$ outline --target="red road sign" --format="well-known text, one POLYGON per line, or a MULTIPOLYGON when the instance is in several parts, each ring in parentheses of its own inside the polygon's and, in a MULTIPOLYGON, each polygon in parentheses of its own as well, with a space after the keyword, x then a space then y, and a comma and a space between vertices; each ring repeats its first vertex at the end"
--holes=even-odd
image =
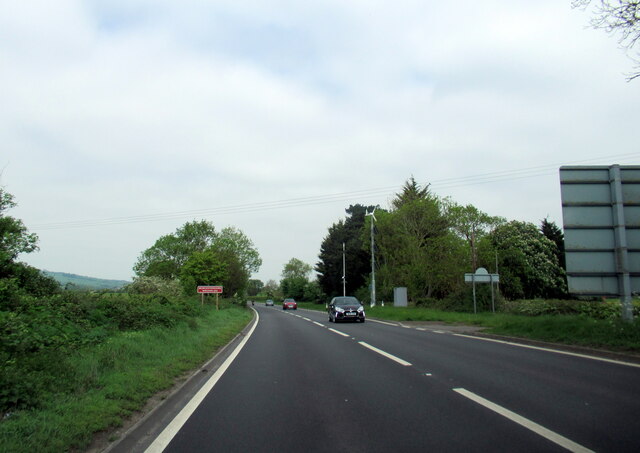
POLYGON ((197 292, 200 293, 204 294, 209 293, 216 293, 220 294, 224 291, 222 286, 198 286, 197 288, 197 292))

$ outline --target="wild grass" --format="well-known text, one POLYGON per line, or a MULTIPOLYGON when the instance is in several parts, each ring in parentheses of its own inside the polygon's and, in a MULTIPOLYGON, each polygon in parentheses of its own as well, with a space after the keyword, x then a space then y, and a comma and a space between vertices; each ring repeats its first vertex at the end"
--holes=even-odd
POLYGON ((145 330, 119 332, 102 343, 81 348, 68 355, 55 357, 65 371, 59 375, 58 391, 46 395, 38 408, 20 410, 7 414, 0 423, 0 452, 59 452, 85 448, 91 441, 94 433, 121 425, 123 419, 143 406, 150 396, 172 386, 176 377, 204 362, 219 348, 229 342, 249 321, 252 315, 249 310, 237 307, 217 311, 211 307, 200 317, 181 322, 173 327, 155 327, 145 330))

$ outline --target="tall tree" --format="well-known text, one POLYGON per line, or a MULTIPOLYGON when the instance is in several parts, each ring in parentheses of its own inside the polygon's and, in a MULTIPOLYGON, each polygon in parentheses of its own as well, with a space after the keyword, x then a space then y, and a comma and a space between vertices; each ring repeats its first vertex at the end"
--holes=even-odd
POLYGON ((37 235, 28 231, 22 220, 7 215, 7 211, 17 206, 13 196, 0 187, 0 310, 6 309, 11 310, 17 306, 20 294, 28 294, 34 296, 43 296, 58 292, 60 288, 57 282, 52 278, 46 276, 39 270, 17 260, 20 254, 33 252, 38 250, 37 243, 38 239, 37 235))
POLYGON ((426 199, 430 196, 429 191, 429 184, 423 187, 418 184, 412 175, 405 183, 400 193, 398 193, 391 203, 393 209, 397 210, 405 204, 410 203, 414 201, 426 199))
POLYGON ((347 215, 344 220, 340 220, 329 227, 328 232, 321 245, 319 256, 319 260, 316 264, 315 269, 318 274, 318 282, 323 292, 330 297, 342 295, 343 291, 342 277, 343 273, 343 244, 345 244, 346 268, 346 290, 348 294, 353 294, 360 288, 366 285, 367 278, 371 271, 369 250, 363 248, 363 233, 365 225, 365 214, 372 211, 376 207, 357 204, 348 207, 345 211, 347 215))
POLYGON ((12 195, 0 187, 0 266, 8 264, 16 259, 20 253, 30 253, 38 249, 37 243, 38 239, 37 235, 33 233, 29 233, 22 220, 6 215, 6 211, 17 206, 12 195))
POLYGON ((471 261, 471 272, 475 272, 478 267, 478 241, 493 227, 499 224, 507 221, 503 218, 491 216, 479 210, 471 204, 463 206, 451 203, 448 210, 453 230, 468 243, 470 251, 471 261))
POLYGON ((214 225, 207 221, 199 221, 187 222, 174 233, 160 237, 153 246, 142 252, 134 266, 134 272, 139 276, 157 276, 167 279, 176 279, 180 274, 180 269, 194 252, 203 252, 214 243, 219 236, 215 229, 214 225))
MULTIPOLYGON (((625 51, 629 51, 633 49, 640 39, 640 1, 636 0, 601 0, 593 2, 590 0, 572 0, 572 6, 587 9, 592 3, 596 3, 592 12, 593 16, 589 24, 596 29, 602 29, 611 34, 617 34, 619 44, 625 51)), ((638 58, 640 54, 636 52, 637 57, 632 57, 636 64, 634 72, 628 76, 628 80, 632 80, 636 78, 640 77, 640 62, 638 58)))
POLYGON ((511 299, 528 298, 545 298, 564 297, 566 293, 565 273, 558 261, 555 244, 544 236, 535 225, 527 222, 511 221, 494 229, 489 236, 494 248, 498 253, 500 273, 500 287, 505 297, 511 299))
POLYGON ((289 297, 300 300, 304 298, 305 290, 309 282, 309 276, 312 271, 312 267, 308 264, 296 258, 292 258, 288 263, 286 263, 282 272, 282 279, 280 283, 280 288, 284 297, 289 297))
MULTIPOLYGON (((211 248, 203 251, 198 251, 191 254, 180 270, 180 280, 183 286, 185 293, 190 294, 195 293, 196 289, 198 285, 209 285, 224 284, 229 275, 229 266, 225 259, 218 255, 220 254, 211 248)), ((224 289, 229 296, 234 293, 229 293, 230 289, 225 286, 224 289)))
POLYGON ((257 272, 262 264, 262 260, 254 244, 242 231, 235 227, 227 227, 222 230, 214 241, 214 246, 218 249, 223 249, 235 254, 240 262, 247 272, 257 272))
POLYGON ((250 296, 257 296, 263 289, 265 285, 264 284, 261 280, 257 279, 250 279, 248 282, 247 291, 247 295, 250 296))
MULTIPOLYGON (((153 246, 143 252, 134 266, 134 270, 138 276, 156 276, 166 279, 180 278, 184 283, 191 276, 195 281, 199 281, 198 273, 194 271, 195 264, 190 264, 187 274, 183 273, 183 268, 193 256, 197 256, 196 264, 209 263, 215 268, 225 265, 226 272, 224 278, 216 282, 210 282, 224 285, 224 294, 231 296, 245 291, 252 271, 258 270, 261 263, 261 259, 251 240, 241 231, 234 227, 228 227, 218 233, 213 225, 207 221, 188 222, 173 233, 159 238, 153 246), (218 261, 213 264, 214 259, 218 261)), ((190 280, 184 287, 193 286, 190 280)))
POLYGON ((293 278, 299 278, 308 279, 308 278, 312 271, 312 267, 308 264, 299 259, 295 258, 291 258, 285 265, 282 274, 282 279, 293 278))
POLYGON ((459 263, 460 259, 460 241, 450 230, 450 220, 447 215, 444 201, 427 191, 428 186, 422 188, 411 178, 392 202, 394 209, 389 213, 380 213, 377 217, 377 226, 376 245, 379 251, 380 269, 379 273, 383 291, 388 293, 393 286, 406 286, 411 300, 445 295, 451 288, 452 283, 460 279, 459 263))
POLYGON ((546 218, 542 220, 540 229, 543 235, 550 240, 557 246, 555 252, 559 263, 562 268, 566 270, 565 245, 564 240, 564 236, 563 232, 556 224, 556 223, 546 218))
POLYGON ((279 288, 279 284, 275 280, 271 279, 265 283, 264 288, 264 292, 268 298, 274 298, 278 297, 279 288))

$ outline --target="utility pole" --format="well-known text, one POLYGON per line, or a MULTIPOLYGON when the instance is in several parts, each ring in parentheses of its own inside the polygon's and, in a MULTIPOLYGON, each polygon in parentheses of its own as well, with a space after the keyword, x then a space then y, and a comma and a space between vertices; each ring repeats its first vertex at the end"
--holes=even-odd
POLYGON ((343 296, 346 296, 346 267, 345 248, 345 243, 343 242, 343 268, 342 283, 343 281, 343 296))
POLYGON ((376 299, 375 272, 375 262, 374 231, 374 221, 376 220, 375 215, 375 207, 371 213, 366 213, 366 216, 372 216, 371 223, 371 306, 374 307, 376 299))

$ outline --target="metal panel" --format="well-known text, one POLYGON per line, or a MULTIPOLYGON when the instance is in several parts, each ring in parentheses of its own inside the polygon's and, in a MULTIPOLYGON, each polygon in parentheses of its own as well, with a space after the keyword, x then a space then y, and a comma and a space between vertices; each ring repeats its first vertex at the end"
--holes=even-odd
POLYGON ((393 289, 394 299, 394 306, 397 307, 406 307, 408 306, 407 299, 407 288, 405 287, 397 287, 393 289))
POLYGON ((570 251, 584 249, 592 250, 595 249, 604 249, 613 250, 615 246, 613 232, 609 229, 576 229, 569 232, 565 229, 565 250, 570 251))
POLYGON ((597 203, 602 203, 611 204, 611 192, 608 180, 606 183, 598 184, 566 184, 562 185, 561 190, 562 200, 571 200, 572 203, 590 204, 597 203))
POLYGON ((603 295, 616 296, 618 293, 618 282, 617 277, 613 276, 609 277, 597 276, 582 277, 568 276, 568 281, 572 294, 583 295, 603 295))
POLYGON ((610 227, 612 224, 612 208, 609 206, 563 206, 562 210, 565 228, 585 226, 590 227, 596 226, 599 227, 610 227))
POLYGON ((628 250, 627 254, 628 258, 628 264, 630 269, 640 269, 640 252, 629 252, 628 250))
POLYGON ((626 182, 631 182, 640 183, 640 167, 636 166, 621 166, 620 168, 621 176, 623 184, 626 182))
POLYGON ((640 206, 626 206, 625 204, 624 211, 624 221, 626 228, 633 227, 640 227, 640 206))
POLYGON ((611 294, 619 295, 623 304, 623 318, 632 319, 631 293, 640 291, 640 166, 625 166, 613 165, 589 167, 561 167, 560 172, 563 220, 569 292, 582 295, 611 294))
POLYGON ((627 244, 630 249, 640 249, 640 229, 628 229, 626 230, 627 236, 627 244))
POLYGON ((616 273, 616 261, 615 254, 613 250, 598 252, 566 252, 566 263, 567 271, 573 273, 616 273))
POLYGON ((627 182, 623 181, 622 186, 622 194, 626 205, 631 204, 640 204, 640 183, 636 182, 635 183, 627 182))
POLYGON ((603 166, 584 167, 580 166, 570 166, 560 168, 561 174, 562 182, 594 182, 608 181, 609 175, 608 176, 609 167, 603 166))

